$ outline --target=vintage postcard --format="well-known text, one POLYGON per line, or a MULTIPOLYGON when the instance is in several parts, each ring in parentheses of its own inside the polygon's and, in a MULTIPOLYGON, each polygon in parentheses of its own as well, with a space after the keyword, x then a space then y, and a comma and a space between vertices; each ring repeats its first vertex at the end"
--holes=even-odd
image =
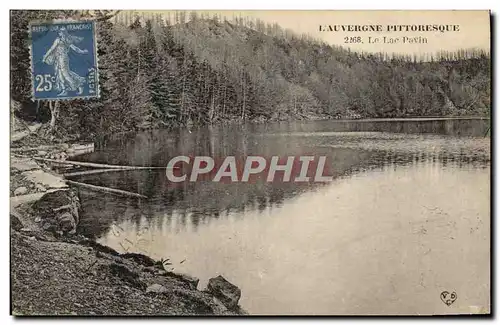
POLYGON ((247 316, 262 315, 349 316, 372 315, 491 315, 491 101, 490 11, 260 11, 84 10, 11 10, 10 15, 10 128, 11 314, 17 316, 51 315, 99 316, 104 315, 228 315, 247 316))

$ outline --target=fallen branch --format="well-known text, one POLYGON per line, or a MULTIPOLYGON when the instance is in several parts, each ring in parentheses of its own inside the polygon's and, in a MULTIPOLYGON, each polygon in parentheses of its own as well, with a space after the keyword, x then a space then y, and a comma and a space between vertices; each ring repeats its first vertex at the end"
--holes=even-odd
MULTIPOLYGON (((115 169, 130 170, 163 169, 171 169, 167 167, 159 167, 137 166, 129 166, 113 165, 93 163, 86 162, 82 162, 66 160, 59 160, 39 157, 35 157, 32 159, 43 161, 66 165, 73 165, 85 167, 93 167, 100 168, 115 169)), ((172 168, 178 168, 177 166, 172 168)))
POLYGON ((67 180, 67 183, 73 185, 78 186, 92 190, 100 192, 116 194, 133 197, 142 198, 146 199, 149 197, 140 194, 126 191, 117 189, 99 186, 78 182, 67 180))

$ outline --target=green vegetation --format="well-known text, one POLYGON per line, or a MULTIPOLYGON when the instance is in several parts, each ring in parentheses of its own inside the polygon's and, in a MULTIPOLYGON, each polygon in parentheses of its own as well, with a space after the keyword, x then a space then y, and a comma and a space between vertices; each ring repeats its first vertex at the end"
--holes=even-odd
MULTIPOLYGON (((110 19, 101 13, 98 17, 101 100, 60 102, 57 129, 78 138, 98 136, 141 129, 249 120, 256 121, 322 118, 488 115, 490 107, 490 57, 488 52, 475 49, 437 54, 425 63, 416 57, 378 54, 356 53, 315 40, 263 22, 237 18, 230 22, 218 17, 200 17, 196 13, 176 12, 173 17, 157 16, 140 17, 131 12, 124 12, 110 19)), ((30 104, 29 58, 27 24, 31 19, 49 19, 61 16, 86 15, 75 11, 11 11, 11 93, 14 100, 22 103, 24 112, 37 109, 39 119, 49 115, 49 103, 30 104)))

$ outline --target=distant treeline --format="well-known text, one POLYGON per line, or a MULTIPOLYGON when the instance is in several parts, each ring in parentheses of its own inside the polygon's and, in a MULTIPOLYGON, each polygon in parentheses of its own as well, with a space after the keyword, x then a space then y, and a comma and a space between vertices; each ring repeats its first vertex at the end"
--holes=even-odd
MULTIPOLYGON (((177 12, 171 15, 140 16, 126 11, 110 19, 98 19, 98 46, 101 100, 61 102, 58 127, 72 134, 90 136, 150 128, 249 120, 273 120, 319 118, 384 117, 489 115, 490 105, 490 52, 474 49, 438 53, 422 57, 381 53, 358 53, 285 30, 278 25, 237 17, 229 21, 217 16, 200 16, 195 12, 177 12)), ((30 95, 28 21, 35 19, 48 19, 83 14, 75 11, 11 11, 11 93, 13 100, 28 104, 30 95)), ((46 103, 42 103, 41 110, 45 110, 46 103)))

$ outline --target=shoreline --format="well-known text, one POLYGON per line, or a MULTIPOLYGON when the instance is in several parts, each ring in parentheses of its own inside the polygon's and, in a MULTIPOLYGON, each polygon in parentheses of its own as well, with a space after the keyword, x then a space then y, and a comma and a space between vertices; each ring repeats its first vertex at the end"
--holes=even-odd
POLYGON ((244 315, 248 314, 237 304, 242 292, 238 288, 220 276, 210 279, 208 289, 198 290, 199 280, 191 276, 166 270, 162 261, 156 261, 146 255, 133 253, 121 254, 111 248, 83 236, 77 232, 80 204, 77 191, 68 185, 64 177, 50 169, 48 165, 35 161, 32 154, 35 151, 49 157, 55 156, 63 161, 76 154, 75 145, 62 144, 58 145, 27 147, 23 143, 10 155, 10 224, 11 270, 11 314, 16 316, 29 315, 203 315, 244 315))
POLYGON ((455 116, 447 117, 439 116, 435 117, 429 116, 422 116, 420 117, 410 117, 388 118, 372 118, 350 119, 334 119, 334 121, 338 121, 353 122, 351 121, 360 122, 376 122, 391 121, 395 122, 406 121, 435 121, 458 120, 490 120, 490 117, 478 116, 455 116))

